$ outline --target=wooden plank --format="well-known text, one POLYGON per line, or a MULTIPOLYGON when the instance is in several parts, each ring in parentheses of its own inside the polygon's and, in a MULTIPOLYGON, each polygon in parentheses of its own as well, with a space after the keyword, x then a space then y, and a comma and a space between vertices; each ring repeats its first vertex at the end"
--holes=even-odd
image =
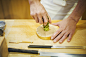
POLYGON ((5 38, 0 36, 0 56, 3 57, 8 57, 8 50, 6 40, 5 38))
POLYGON ((11 0, 11 7, 13 15, 14 20, 15 18, 18 19, 18 18, 22 19, 26 19, 29 18, 27 19, 32 18, 30 15, 30 8, 28 0, 11 0))
POLYGON ((9 11, 9 0, 2 0, 2 4, 4 16, 4 19, 9 18, 10 18, 9 11))
MULTIPOLYGON (((4 16, 5 19, 31 19, 32 17, 30 15, 30 6, 28 0, 1 0, 2 2, 2 4, 4 16)), ((1 6, 1 5, 0 4, 0 6, 1 6)), ((1 11, 1 10, 0 9, 0 11, 1 11)))
POLYGON ((82 20, 86 20, 86 9, 84 13, 82 16, 82 20))
POLYGON ((3 10, 2 1, 0 0, 0 19, 4 19, 4 15, 3 10))

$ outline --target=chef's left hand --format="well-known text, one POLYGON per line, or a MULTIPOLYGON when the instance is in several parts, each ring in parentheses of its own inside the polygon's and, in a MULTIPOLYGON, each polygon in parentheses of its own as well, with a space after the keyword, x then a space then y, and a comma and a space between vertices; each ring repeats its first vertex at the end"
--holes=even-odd
POLYGON ((71 39, 74 32, 75 32, 77 21, 76 23, 74 19, 70 19, 68 18, 66 19, 65 19, 59 22, 55 23, 52 24, 60 27, 59 28, 51 37, 51 39, 52 39, 54 43, 58 41, 60 42, 58 43, 61 43, 68 37, 67 41, 70 42, 71 39), (57 35, 58 35, 58 36, 57 37, 57 35))

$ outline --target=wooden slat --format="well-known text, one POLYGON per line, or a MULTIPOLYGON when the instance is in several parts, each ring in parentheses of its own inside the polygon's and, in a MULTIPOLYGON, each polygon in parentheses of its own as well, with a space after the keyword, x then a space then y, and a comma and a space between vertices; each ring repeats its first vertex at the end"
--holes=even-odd
POLYGON ((82 20, 86 20, 86 9, 82 17, 82 20))
POLYGON ((6 39, 4 37, 0 36, 0 57, 7 57, 8 55, 8 51, 6 39))
POLYGON ((9 0, 2 0, 2 4, 4 16, 4 18, 10 18, 9 11, 9 0))
POLYGON ((0 19, 4 19, 4 17, 2 5, 2 1, 0 0, 0 19))
MULTIPOLYGON (((1 7, 3 7, 3 12, 1 13, 4 13, 4 18, 7 19, 32 19, 32 17, 30 15, 30 6, 28 0, 1 0, 2 2, 2 6, 0 6, 1 7)), ((3 14, 0 13, 2 16, 3 14)), ((2 11, 1 9, 0 12, 2 11)))

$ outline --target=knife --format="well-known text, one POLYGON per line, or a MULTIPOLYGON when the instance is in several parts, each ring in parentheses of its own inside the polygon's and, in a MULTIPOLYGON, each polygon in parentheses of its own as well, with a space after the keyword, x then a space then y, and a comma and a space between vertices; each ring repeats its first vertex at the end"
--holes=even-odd
POLYGON ((13 43, 17 44, 22 43, 34 43, 31 41, 11 41, 13 40, 9 41, 9 43, 13 43))
POLYGON ((38 54, 38 51, 36 50, 30 50, 18 49, 12 48, 8 48, 8 51, 11 52, 17 52, 26 53, 37 54, 38 54))
POLYGON ((26 53, 35 54, 39 54, 41 56, 52 56, 65 57, 86 57, 86 54, 73 54, 63 53, 59 53, 47 52, 43 52, 36 50, 31 50, 19 49, 12 48, 8 48, 8 51, 11 52, 17 52, 26 53))
POLYGON ((54 48, 59 49, 86 49, 86 46, 53 46, 41 45, 29 45, 28 48, 52 48, 56 49, 54 48))

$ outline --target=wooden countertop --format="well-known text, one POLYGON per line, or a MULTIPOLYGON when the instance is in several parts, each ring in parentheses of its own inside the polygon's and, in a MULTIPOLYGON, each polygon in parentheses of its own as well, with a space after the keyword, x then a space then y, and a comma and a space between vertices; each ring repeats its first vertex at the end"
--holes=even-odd
MULTIPOLYGON (((81 20, 77 23, 77 27, 73 36, 71 42, 67 42, 67 38, 62 44, 59 44, 59 42, 55 43, 54 44, 52 40, 43 40, 39 38, 36 34, 36 30, 39 25, 40 27, 40 24, 36 23, 34 20, 30 19, 21 19, 23 20, 17 19, 18 20, 12 19, 5 20, 1 19, 6 22, 5 39, 6 38, 8 43, 8 47, 18 48, 23 49, 28 49, 32 50, 32 48, 27 48, 27 46, 31 44, 32 46, 33 44, 40 45, 50 45, 65 46, 86 46, 86 20, 81 20), (21 41, 19 40, 24 41, 31 41, 34 43, 18 43, 20 44, 9 43, 9 41, 21 41)), ((33 48, 33 50, 37 50, 47 52, 51 52, 64 53, 79 54, 86 54, 86 48, 85 50, 81 49, 39 49, 33 48)), ((9 55, 9 57, 14 56, 25 56, 25 55, 22 54, 24 53, 12 53, 12 51, 9 55), (19 54, 21 55, 18 55, 19 54)), ((58 22, 62 20, 52 20, 52 23, 58 22)), ((27 55, 26 56, 28 55, 28 56, 32 56, 32 57, 36 55, 25 54, 27 55)))

